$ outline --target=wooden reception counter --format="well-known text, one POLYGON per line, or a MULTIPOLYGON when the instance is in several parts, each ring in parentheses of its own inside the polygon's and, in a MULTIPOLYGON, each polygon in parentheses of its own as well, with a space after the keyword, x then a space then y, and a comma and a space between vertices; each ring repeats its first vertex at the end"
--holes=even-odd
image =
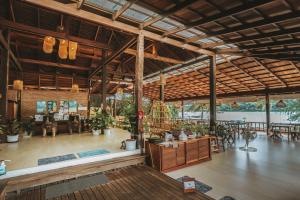
POLYGON ((186 141, 175 141, 179 145, 174 145, 175 147, 166 147, 165 144, 153 144, 146 141, 145 147, 147 155, 147 160, 148 164, 152 165, 152 167, 162 172, 166 172, 174 170, 199 163, 204 161, 211 160, 210 137, 203 137, 194 139, 190 139, 186 141))

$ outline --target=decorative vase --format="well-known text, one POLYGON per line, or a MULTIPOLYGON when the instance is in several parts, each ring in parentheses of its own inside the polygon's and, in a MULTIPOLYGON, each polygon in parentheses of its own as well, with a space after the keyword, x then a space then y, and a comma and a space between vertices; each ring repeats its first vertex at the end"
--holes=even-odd
POLYGON ((7 135, 7 142, 10 143, 18 142, 19 138, 19 137, 18 133, 17 135, 7 135))
POLYGON ((136 150, 136 140, 134 139, 128 139, 125 141, 126 145, 126 149, 127 151, 131 151, 136 150))
POLYGON ((106 135, 110 135, 111 131, 110 129, 104 129, 104 134, 106 135))
POLYGON ((101 130, 92 130, 93 135, 98 136, 100 135, 101 130))

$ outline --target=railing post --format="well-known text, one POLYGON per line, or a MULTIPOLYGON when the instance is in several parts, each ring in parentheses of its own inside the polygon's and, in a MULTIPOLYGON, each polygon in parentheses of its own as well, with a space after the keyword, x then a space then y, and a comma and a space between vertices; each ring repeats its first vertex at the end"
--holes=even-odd
POLYGON ((270 127, 270 102, 269 93, 266 93, 265 100, 266 106, 265 104, 266 108, 266 121, 267 135, 269 135, 270 127))

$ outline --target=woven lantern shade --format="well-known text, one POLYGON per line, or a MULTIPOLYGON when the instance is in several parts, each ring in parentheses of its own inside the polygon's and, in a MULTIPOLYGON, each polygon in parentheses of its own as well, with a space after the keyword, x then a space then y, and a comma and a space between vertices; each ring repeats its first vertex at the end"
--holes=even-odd
POLYGON ((23 81, 21 80, 14 80, 13 83, 13 89, 15 90, 19 90, 19 91, 23 90, 23 81))
POLYGON ((232 108, 239 108, 239 103, 238 105, 236 101, 234 101, 231 105, 232 108))
POLYGON ((58 54, 61 59, 67 59, 68 55, 68 44, 69 44, 67 40, 61 39, 60 42, 59 47, 58 54))
POLYGON ((69 41, 69 59, 71 60, 75 60, 76 58, 77 49, 78 45, 77 42, 69 41))
POLYGON ((53 46, 54 46, 56 42, 54 37, 48 36, 47 35, 44 39, 43 46, 43 50, 44 52, 49 54, 53 52, 53 46))
POLYGON ((287 106, 286 103, 285 104, 283 100, 280 100, 276 103, 276 107, 279 108, 285 108, 287 106))
POLYGON ((71 92, 74 93, 78 93, 79 91, 79 85, 77 84, 72 84, 71 92))

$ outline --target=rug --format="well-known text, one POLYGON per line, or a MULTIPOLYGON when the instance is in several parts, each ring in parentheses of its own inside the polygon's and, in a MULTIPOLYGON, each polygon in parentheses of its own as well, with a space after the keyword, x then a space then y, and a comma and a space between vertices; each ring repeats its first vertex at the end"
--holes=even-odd
POLYGON ((66 154, 66 155, 51 157, 46 158, 38 159, 38 165, 43 165, 59 162, 63 161, 72 160, 78 158, 73 154, 66 154))
POLYGON ((105 154, 110 153, 108 150, 102 149, 95 149, 97 150, 93 150, 77 153, 77 155, 81 158, 82 158, 94 156, 105 154))
POLYGON ((100 175, 95 175, 91 176, 83 177, 73 180, 67 181, 69 182, 64 182, 59 184, 47 186, 46 189, 46 193, 45 195, 46 199, 50 199, 64 195, 72 193, 76 191, 84 190, 84 189, 95 186, 100 184, 104 184, 108 183, 108 178, 103 174, 98 174, 100 175))
MULTIPOLYGON (((195 182, 196 190, 202 193, 205 193, 211 190, 213 188, 199 181, 195 180, 195 182)), ((181 177, 177 179, 176 180, 182 183, 183 178, 189 178, 188 176, 185 176, 181 177)))

